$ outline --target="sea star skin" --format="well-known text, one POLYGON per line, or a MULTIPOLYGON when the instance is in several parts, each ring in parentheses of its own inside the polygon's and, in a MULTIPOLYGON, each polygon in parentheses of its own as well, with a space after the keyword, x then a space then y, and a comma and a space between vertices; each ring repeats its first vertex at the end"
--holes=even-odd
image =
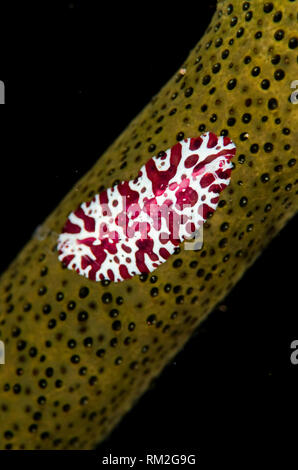
POLYGON ((161 152, 142 166, 136 179, 122 182, 96 195, 91 201, 82 203, 78 209, 70 214, 61 234, 58 239, 59 260, 70 269, 94 281, 108 280, 118 282, 142 273, 151 272, 168 259, 183 240, 193 238, 197 230, 203 225, 209 214, 216 210, 219 199, 219 193, 229 184, 232 166, 230 159, 235 155, 236 149, 235 144, 227 137, 218 137, 209 131, 198 137, 185 139, 165 152, 161 152))

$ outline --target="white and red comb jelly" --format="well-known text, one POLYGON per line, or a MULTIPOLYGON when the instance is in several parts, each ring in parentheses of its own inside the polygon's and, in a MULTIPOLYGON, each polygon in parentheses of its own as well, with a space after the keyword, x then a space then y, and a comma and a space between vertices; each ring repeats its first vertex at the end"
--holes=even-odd
POLYGON ((136 179, 122 182, 96 195, 91 201, 82 203, 78 209, 70 214, 61 234, 58 239, 59 259, 70 269, 94 281, 108 280, 118 282, 142 273, 153 271, 173 254, 175 249, 183 240, 192 238, 205 221, 208 215, 216 210, 220 192, 229 184, 232 166, 231 159, 236 151, 235 144, 227 137, 217 137, 214 133, 206 132, 199 137, 185 139, 166 151, 151 158, 141 168, 136 179))

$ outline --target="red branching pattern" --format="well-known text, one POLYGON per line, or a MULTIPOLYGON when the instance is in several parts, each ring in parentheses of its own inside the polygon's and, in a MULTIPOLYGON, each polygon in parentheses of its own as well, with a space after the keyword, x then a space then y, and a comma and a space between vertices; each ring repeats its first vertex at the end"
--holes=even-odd
POLYGON ((59 259, 69 268, 90 279, 97 281, 108 279, 115 282, 122 281, 140 273, 151 272, 170 257, 178 245, 186 239, 191 239, 202 226, 209 214, 216 210, 220 192, 229 184, 232 166, 230 161, 236 150, 234 143, 228 137, 218 137, 212 133, 205 133, 199 137, 186 139, 176 144, 170 149, 149 160, 140 170, 137 178, 131 181, 124 181, 95 196, 91 201, 84 203, 70 215, 58 240, 59 259))

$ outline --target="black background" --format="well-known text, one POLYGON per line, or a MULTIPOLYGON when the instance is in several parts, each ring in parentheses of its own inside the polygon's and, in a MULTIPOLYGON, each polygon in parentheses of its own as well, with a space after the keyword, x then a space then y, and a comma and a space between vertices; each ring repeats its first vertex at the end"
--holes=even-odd
MULTIPOLYGON (((150 99, 181 65, 206 28, 215 9, 215 2, 195 2, 194 6, 172 2, 162 10, 161 3, 115 4, 104 5, 100 2, 58 2, 15 5, 11 27, 3 32, 0 77, 6 84, 6 106, 2 120, 1 187, 1 249, 0 270, 4 270, 36 228, 67 192, 150 99)), ((298 335, 297 306, 297 217, 277 237, 225 300, 227 312, 215 309, 184 349, 166 369, 158 380, 98 450, 99 456, 111 451, 116 455, 140 455, 148 450, 175 453, 188 450, 199 455, 199 460, 209 467, 213 463, 237 463, 241 469, 247 461, 267 464, 294 454, 297 416, 297 387, 298 367, 290 363, 290 344, 298 335)))

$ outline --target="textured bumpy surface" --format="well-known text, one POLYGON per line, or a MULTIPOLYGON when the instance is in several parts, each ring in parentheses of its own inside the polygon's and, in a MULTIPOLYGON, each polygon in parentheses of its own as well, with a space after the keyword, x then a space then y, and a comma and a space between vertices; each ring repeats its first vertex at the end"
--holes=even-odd
POLYGON ((219 2, 217 10, 205 34, 177 73, 133 121, 47 219, 36 236, 27 244, 0 279, 0 337, 6 347, 6 364, 0 367, 0 448, 37 449, 91 448, 108 434, 187 340, 201 321, 231 289, 272 238, 297 211, 297 148, 298 106, 290 101, 292 81, 297 79, 297 3, 286 0, 271 3, 229 0, 219 2), (199 135, 207 130, 231 138, 237 148, 230 186, 221 195, 217 210, 204 223, 204 247, 197 252, 180 249, 150 275, 135 276, 123 282, 95 282, 63 267, 57 252, 57 238, 68 216, 84 201, 92 200, 94 195, 125 180, 136 178, 139 169, 148 159, 188 137, 199 135))
POLYGON ((232 166, 230 160, 235 153, 235 146, 228 137, 218 137, 212 133, 205 133, 201 137, 185 139, 175 144, 172 148, 153 157, 139 170, 138 177, 131 181, 125 181, 96 195, 91 201, 84 203, 70 215, 58 240, 59 259, 69 268, 90 279, 98 281, 107 279, 116 282, 131 278, 135 275, 151 272, 168 259, 183 240, 192 238, 207 219, 208 214, 212 214, 217 207, 220 192, 229 184, 232 166))

